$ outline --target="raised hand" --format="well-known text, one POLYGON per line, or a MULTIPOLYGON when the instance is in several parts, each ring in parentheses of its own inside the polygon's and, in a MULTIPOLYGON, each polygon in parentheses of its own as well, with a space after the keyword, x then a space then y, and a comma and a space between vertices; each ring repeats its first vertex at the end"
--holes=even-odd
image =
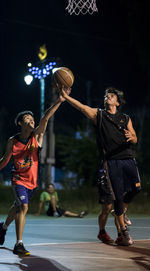
POLYGON ((62 102, 66 100, 65 99, 69 94, 70 96, 71 90, 71 88, 66 88, 63 86, 59 93, 60 102, 61 100, 62 102))

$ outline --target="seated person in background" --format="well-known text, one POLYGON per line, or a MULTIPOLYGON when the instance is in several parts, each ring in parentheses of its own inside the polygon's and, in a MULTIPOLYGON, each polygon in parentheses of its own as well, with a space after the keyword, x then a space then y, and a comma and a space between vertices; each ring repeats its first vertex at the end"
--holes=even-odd
POLYGON ((49 184, 47 188, 47 191, 42 192, 40 196, 40 201, 38 211, 39 212, 35 215, 40 215, 41 211, 43 207, 43 204, 47 215, 50 216, 58 217, 62 216, 71 217, 77 217, 82 218, 89 213, 87 211, 83 211, 80 213, 79 214, 68 211, 63 209, 58 206, 58 195, 53 184, 49 184))

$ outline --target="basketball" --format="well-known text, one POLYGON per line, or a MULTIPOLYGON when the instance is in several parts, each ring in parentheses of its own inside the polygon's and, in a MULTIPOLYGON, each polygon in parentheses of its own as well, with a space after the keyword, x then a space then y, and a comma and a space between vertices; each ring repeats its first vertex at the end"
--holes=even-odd
POLYGON ((62 87, 63 85, 65 88, 69 88, 73 85, 74 81, 74 76, 72 72, 69 68, 64 67, 60 67, 58 68, 54 68, 52 72, 52 78, 55 85, 58 89, 62 87))

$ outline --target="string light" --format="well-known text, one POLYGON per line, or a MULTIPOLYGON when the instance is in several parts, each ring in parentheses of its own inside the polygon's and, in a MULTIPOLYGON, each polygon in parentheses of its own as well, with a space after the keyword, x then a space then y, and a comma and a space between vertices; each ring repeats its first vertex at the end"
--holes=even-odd
POLYGON ((28 71, 30 72, 28 73, 31 73, 34 78, 39 78, 37 79, 46 78, 49 74, 50 76, 50 71, 56 66, 56 62, 49 62, 48 64, 44 65, 41 66, 43 67, 37 67, 33 66, 32 68, 30 67, 28 71))

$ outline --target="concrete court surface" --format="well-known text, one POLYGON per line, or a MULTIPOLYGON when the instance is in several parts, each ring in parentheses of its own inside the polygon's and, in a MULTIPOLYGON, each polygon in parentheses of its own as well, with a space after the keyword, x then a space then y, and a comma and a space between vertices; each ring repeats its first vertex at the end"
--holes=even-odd
MULTIPOLYGON (((55 218, 41 217, 27 216, 26 223, 24 231, 23 240, 25 247, 30 250, 32 256, 24 257, 20 257, 12 253, 13 248, 15 241, 15 226, 13 222, 9 228, 4 245, 0 247, 0 271, 60 271, 58 270, 65 271, 69 270, 76 271, 89 271, 87 270, 96 271, 102 270, 123 271, 139 271, 150 270, 150 217, 134 218, 131 217, 132 222, 132 226, 130 226, 130 233, 134 240, 134 245, 130 247, 124 247, 113 245, 107 245, 102 243, 97 240, 98 226, 96 217, 87 215, 88 216, 82 219, 78 218, 55 218)), ((113 218, 110 216, 107 224, 107 230, 111 237, 116 238, 116 231, 113 218)), ((1 216, 0 220, 4 219, 1 216)))

